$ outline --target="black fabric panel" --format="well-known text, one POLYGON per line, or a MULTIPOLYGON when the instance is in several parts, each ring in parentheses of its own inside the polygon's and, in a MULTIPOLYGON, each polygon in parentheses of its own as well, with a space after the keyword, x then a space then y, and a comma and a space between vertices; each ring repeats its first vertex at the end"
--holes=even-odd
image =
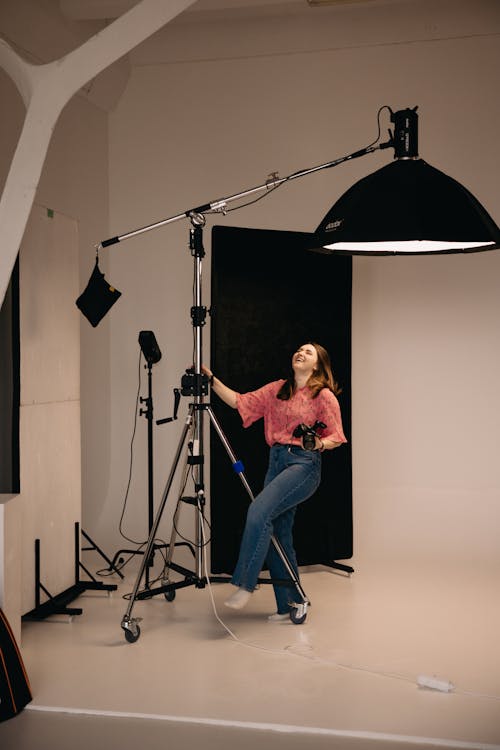
POLYGON ((0 608, 0 722, 11 718, 20 712, 32 699, 29 683, 20 652, 7 619, 0 608))
MULTIPOLYGON (((218 377, 239 392, 254 390, 267 382, 289 375, 291 356, 298 346, 310 340, 323 344, 330 352, 335 376, 344 389, 339 397, 346 436, 350 442, 351 408, 350 370, 351 366, 351 308, 352 260, 349 256, 332 257, 304 250, 308 234, 214 226, 212 233, 211 368, 218 377)), ((300 565, 329 564, 335 561, 352 557, 352 493, 351 448, 350 443, 324 455, 322 482, 314 496, 298 508, 295 525, 295 544, 300 565)), ((218 437, 212 429, 211 436, 211 540, 212 572, 217 573, 232 573, 237 557, 249 500, 218 437)), ((239 414, 213 395, 213 409, 237 457, 243 461, 246 475, 255 495, 262 488, 268 457, 268 448, 264 440, 262 420, 243 430, 239 414)))
POLYGON ((15 264, 5 298, 0 310, 0 492, 8 494, 19 493, 20 489, 19 411, 20 407, 20 337, 19 314, 19 259, 15 264))

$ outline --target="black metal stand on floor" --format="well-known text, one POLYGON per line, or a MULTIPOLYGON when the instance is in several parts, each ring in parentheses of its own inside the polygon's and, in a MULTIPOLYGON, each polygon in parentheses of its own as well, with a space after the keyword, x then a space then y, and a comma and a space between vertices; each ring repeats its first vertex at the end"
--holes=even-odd
POLYGON ((351 574, 354 572, 354 568, 350 566, 339 563, 335 561, 333 562, 326 563, 326 566, 333 569, 338 570, 340 570, 349 574, 351 574))
MULTIPOLYGON (((152 365, 159 361, 161 354, 156 344, 155 356, 151 357, 141 344, 142 351, 147 361, 146 367, 148 372, 148 394, 146 398, 141 397, 140 401, 145 404, 146 408, 141 408, 139 414, 145 417, 148 423, 147 436, 148 466, 148 535, 151 531, 154 520, 154 489, 153 466, 153 405, 152 382, 152 365)), ((117 570, 116 563, 123 564, 123 555, 144 555, 144 550, 136 548, 134 549, 121 549, 116 552, 110 565, 109 571, 117 570)), ((146 588, 150 587, 150 570, 154 563, 154 555, 157 550, 167 548, 166 544, 154 542, 148 554, 148 558, 146 562, 146 588)), ((171 421, 177 417, 174 413, 174 417, 157 421, 158 424, 171 421)), ((140 343, 142 334, 149 333, 154 339, 154 334, 149 331, 142 331, 139 337, 140 343)))
MULTIPOLYGON (((75 584, 64 591, 54 596, 50 593, 42 583, 40 574, 41 568, 40 539, 35 539, 35 608, 22 616, 22 621, 37 621, 42 620, 52 615, 61 614, 71 616, 82 614, 82 608, 71 608, 67 605, 87 590, 94 590, 113 591, 117 589, 117 584, 105 584, 96 580, 80 561, 80 524, 75 522, 75 584), (80 574, 81 568, 92 580, 80 580, 80 574), (49 599, 42 603, 41 595, 42 591, 49 599)), ((92 545, 91 549, 95 550, 109 563, 109 559, 83 530, 82 534, 92 545)))

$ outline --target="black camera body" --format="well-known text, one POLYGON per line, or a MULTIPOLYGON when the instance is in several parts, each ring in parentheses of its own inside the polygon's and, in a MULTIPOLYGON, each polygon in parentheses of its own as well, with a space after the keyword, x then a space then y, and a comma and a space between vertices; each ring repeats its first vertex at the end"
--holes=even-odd
POLYGON ((326 428, 326 424, 320 421, 316 421, 312 427, 302 423, 297 426, 293 433, 293 437, 302 438, 303 447, 306 450, 314 451, 316 446, 317 428, 326 428))

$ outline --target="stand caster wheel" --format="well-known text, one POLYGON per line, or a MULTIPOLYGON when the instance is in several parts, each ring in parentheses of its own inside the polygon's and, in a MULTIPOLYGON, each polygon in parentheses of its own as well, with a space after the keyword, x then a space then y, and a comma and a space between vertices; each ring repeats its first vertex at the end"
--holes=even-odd
POLYGON ((138 622, 141 618, 136 619, 124 620, 121 625, 121 626, 124 631, 125 638, 128 643, 135 643, 139 639, 141 632, 138 622))
POLYGON ((165 593, 164 596, 166 600, 166 601, 170 602, 174 601, 174 600, 176 596, 176 591, 174 590, 172 590, 165 593))
POLYGON ((137 626, 136 631, 135 633, 127 629, 124 631, 125 635, 125 639, 126 639, 128 643, 134 643, 138 640, 140 636, 140 631, 141 633, 139 626, 137 626))
POLYGON ((292 607, 290 611, 290 619, 293 624, 299 625, 304 623, 306 619, 307 615, 307 604, 297 605, 292 607))

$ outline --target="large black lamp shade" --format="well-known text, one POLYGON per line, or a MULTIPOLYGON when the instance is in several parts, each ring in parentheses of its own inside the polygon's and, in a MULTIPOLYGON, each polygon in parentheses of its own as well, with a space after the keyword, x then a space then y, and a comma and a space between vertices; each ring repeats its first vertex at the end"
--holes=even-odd
POLYGON ((411 143, 412 130, 407 127, 398 139, 398 115, 408 114, 416 117, 415 110, 405 110, 396 114, 396 133, 391 143, 396 149, 395 161, 360 180, 337 201, 323 219, 315 232, 313 246, 316 251, 355 254, 408 254, 466 252, 493 249, 500 245, 500 230, 487 212, 472 194, 458 182, 414 155, 416 151, 416 120, 412 125, 415 143, 411 143), (398 151, 398 142, 404 143, 406 150, 398 151))

